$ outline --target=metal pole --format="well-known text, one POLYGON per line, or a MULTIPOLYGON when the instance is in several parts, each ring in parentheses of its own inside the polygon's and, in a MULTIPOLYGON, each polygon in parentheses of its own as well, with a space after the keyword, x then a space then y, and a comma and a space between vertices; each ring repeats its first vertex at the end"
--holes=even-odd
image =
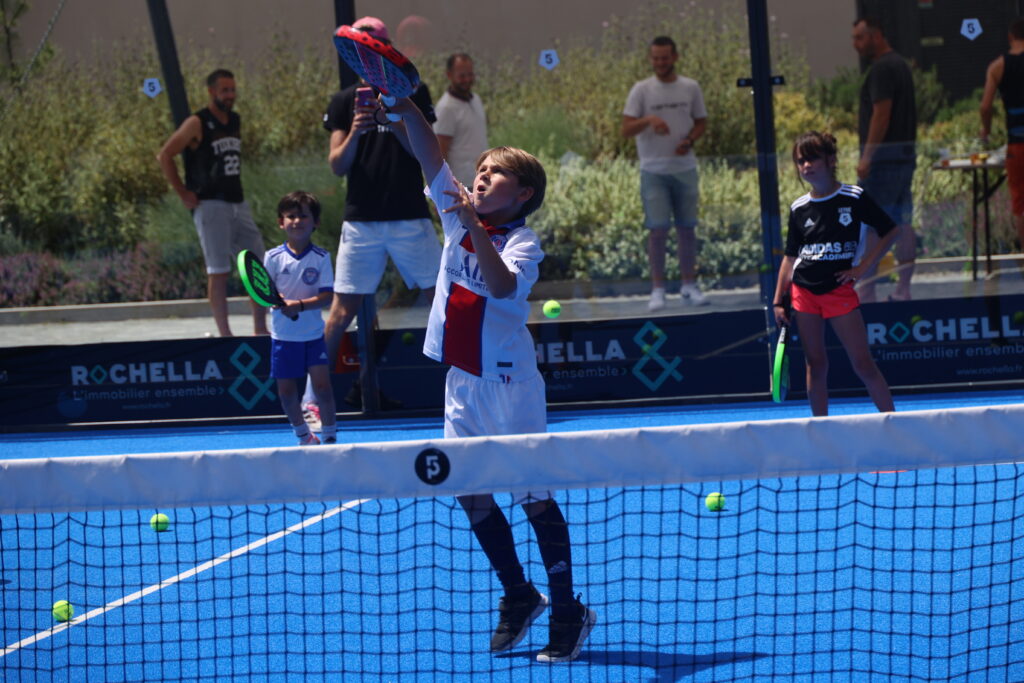
MULTIPOLYGON (((356 18, 355 13, 354 0, 334 0, 335 20, 337 26, 354 24, 356 18)), ((356 83, 358 79, 356 75, 348 66, 339 54, 337 57, 338 61, 340 90, 356 83)))
POLYGON ((147 0, 148 8, 160 62, 175 128, 179 127, 190 114, 188 102, 182 77, 173 33, 165 0, 147 0))
POLYGON ((773 93, 766 0, 747 0, 750 41, 758 174, 759 182, 764 265, 760 277, 762 303, 770 310, 784 247, 782 242, 779 200, 779 187, 774 124, 773 93))

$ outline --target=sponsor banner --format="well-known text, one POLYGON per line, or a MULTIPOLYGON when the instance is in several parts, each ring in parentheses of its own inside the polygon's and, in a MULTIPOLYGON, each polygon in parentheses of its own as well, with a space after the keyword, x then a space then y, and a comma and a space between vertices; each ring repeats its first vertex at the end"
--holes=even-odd
POLYGON ((630 400, 767 392, 769 378, 764 311, 749 310, 670 317, 636 318, 608 321, 591 321, 542 323, 530 326, 536 342, 538 362, 545 379, 549 403, 607 400, 630 400))
MULTIPOLYGON (((1024 380, 1024 295, 1008 295, 1000 297, 971 297, 868 304, 861 307, 871 354, 890 387, 953 384, 1024 380)), ((864 390, 863 384, 856 375, 838 338, 829 330, 826 337, 830 362, 828 383, 831 390, 864 390)), ((791 359, 793 391, 805 392, 802 351, 798 339, 791 359)))
MULTIPOLYGON (((275 381, 269 378, 269 338, 263 337, 201 339, 0 349, 0 428, 10 431, 32 425, 262 416, 283 418, 275 381)), ((723 395, 769 395, 770 368, 764 311, 750 310, 666 317, 592 321, 549 321, 531 325, 539 366, 546 383, 549 404, 683 398, 723 395)), ((892 387, 1024 380, 1024 295, 1003 297, 928 300, 867 305, 862 308, 871 354, 892 387)), ((441 411, 446 368, 422 356, 424 329, 378 331, 376 335, 378 378, 385 408, 441 411)), ((830 358, 829 389, 864 391, 841 345, 830 330, 826 338, 830 358)), ((339 412, 356 410, 357 351, 349 346, 346 372, 332 375, 339 412)), ((798 399, 804 392, 803 358, 798 335, 792 346, 792 388, 798 399)))

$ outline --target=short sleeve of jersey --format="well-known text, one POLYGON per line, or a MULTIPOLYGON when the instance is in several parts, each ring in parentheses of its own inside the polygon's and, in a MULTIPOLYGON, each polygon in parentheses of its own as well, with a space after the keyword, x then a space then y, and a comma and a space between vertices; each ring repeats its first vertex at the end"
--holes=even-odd
POLYGON ((626 103, 623 111, 623 115, 635 118, 641 118, 644 114, 643 90, 639 81, 631 89, 627 97, 626 103))
POLYGON ((501 255, 502 260, 516 276, 516 291, 514 296, 509 298, 520 299, 527 298, 533 286, 539 278, 539 264, 545 257, 539 243, 539 239, 533 231, 527 228, 520 228, 514 232, 512 237, 506 245, 501 255))
POLYGON ((320 269, 320 277, 318 285, 318 292, 328 291, 333 292, 334 279, 333 272, 333 266, 330 254, 326 252, 322 257, 320 269))
POLYGON ((866 191, 861 194, 860 199, 861 209, 863 213, 862 218, 862 223, 871 226, 880 236, 884 236, 895 227, 895 222, 871 197, 866 191))
POLYGON ((430 184, 429 189, 430 196, 435 205, 442 224, 443 231, 446 237, 450 235, 455 231, 462 228, 462 224, 456 213, 444 213, 445 209, 451 207, 454 202, 454 198, 446 194, 445 191, 457 191, 460 186, 445 161, 441 168, 430 184))
POLYGON ((786 243, 784 252, 785 256, 791 257, 795 257, 799 256, 800 248, 802 245, 802 233, 798 225, 793 209, 791 208, 789 216, 786 243))

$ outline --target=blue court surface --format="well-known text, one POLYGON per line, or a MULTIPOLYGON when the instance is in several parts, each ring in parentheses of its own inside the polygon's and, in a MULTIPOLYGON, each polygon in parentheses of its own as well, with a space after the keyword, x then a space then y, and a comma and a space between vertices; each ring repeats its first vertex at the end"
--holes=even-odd
MULTIPOLYGON (((571 527, 575 588, 598 614, 598 624, 575 663, 551 665, 533 661, 547 638, 547 615, 541 616, 524 641, 509 653, 487 653, 500 589, 457 504, 451 499, 381 500, 167 510, 171 528, 160 534, 149 528, 153 509, 0 516, 0 593, 3 597, 1 676, 4 680, 105 680, 568 681, 926 681, 1024 681, 1024 465, 993 466, 557 492, 571 527), (62 598, 76 606, 71 626, 55 624, 50 605, 62 598), (711 513, 703 500, 713 490, 726 494, 726 509, 711 513)), ((289 446, 295 441, 284 424, 225 428, 158 428, 2 436, 5 459, 289 446)), ((550 412, 551 432, 807 417, 806 402, 550 412)), ((438 438, 442 424, 435 418, 340 423, 339 442, 438 438)), ((1023 402, 1021 391, 897 396, 897 410, 926 410, 1023 402)), ((497 498, 511 519, 527 575, 545 591, 546 577, 525 515, 503 494, 497 498)), ((833 415, 872 412, 864 399, 833 400, 833 415)))

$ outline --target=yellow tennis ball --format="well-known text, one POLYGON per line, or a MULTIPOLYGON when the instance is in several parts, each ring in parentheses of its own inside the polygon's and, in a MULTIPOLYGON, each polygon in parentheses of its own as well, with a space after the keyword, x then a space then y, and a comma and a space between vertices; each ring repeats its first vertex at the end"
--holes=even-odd
POLYGON ((1016 311, 1013 316, 1013 322, 1019 325, 1024 323, 1024 311, 1016 311))
POLYGON ((705 497, 705 505, 709 511, 717 512, 723 510, 725 505, 725 496, 719 492, 712 492, 705 497))
POLYGON ((170 520, 167 515, 162 513, 155 513, 150 520, 150 525, 153 530, 157 532, 165 532, 169 527, 170 520))
POLYGON ((415 335, 411 332, 406 331, 402 336, 402 340, 403 344, 408 345, 412 345, 415 341, 415 335))
POLYGON ((74 608, 67 600, 61 600, 54 603, 52 607, 52 615, 55 620, 61 622, 66 622, 72 620, 74 613, 74 608))
POLYGON ((559 302, 555 300, 549 300, 543 304, 543 314, 549 318, 555 318, 559 316, 561 311, 561 306, 559 302))

